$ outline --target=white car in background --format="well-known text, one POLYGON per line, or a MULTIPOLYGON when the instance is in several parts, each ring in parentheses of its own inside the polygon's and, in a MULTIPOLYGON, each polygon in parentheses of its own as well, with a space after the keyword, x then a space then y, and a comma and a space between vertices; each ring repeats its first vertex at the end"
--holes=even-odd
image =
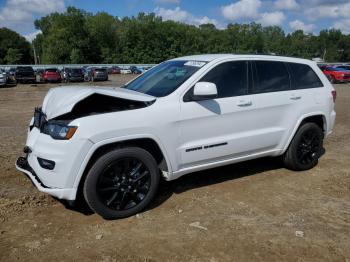
POLYGON ((132 71, 129 69, 125 68, 121 68, 120 73, 123 74, 132 74, 132 71))
POLYGON ((329 81, 313 61, 274 56, 224 54, 220 55, 203 55, 178 58, 161 63, 120 88, 64 87, 50 89, 41 107, 37 108, 29 125, 27 142, 24 151, 27 156, 19 158, 16 164, 17 168, 28 176, 39 190, 59 198, 74 201, 81 193, 92 210, 107 219, 112 219, 130 216, 142 211, 154 198, 161 178, 172 180, 192 172, 267 156, 274 157, 281 156, 286 167, 298 171, 313 168, 324 152, 323 141, 332 131, 336 115, 334 108, 336 93, 329 81))
POLYGON ((3 86, 5 86, 7 81, 7 75, 5 71, 4 70, 0 68, 0 87, 3 86))

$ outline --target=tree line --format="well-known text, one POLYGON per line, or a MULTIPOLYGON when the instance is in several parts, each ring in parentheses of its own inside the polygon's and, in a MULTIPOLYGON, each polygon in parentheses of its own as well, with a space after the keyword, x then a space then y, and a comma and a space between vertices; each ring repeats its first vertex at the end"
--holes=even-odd
POLYGON ((332 29, 322 30, 319 35, 307 34, 300 30, 292 33, 285 33, 280 27, 274 26, 264 27, 257 23, 243 24, 228 24, 227 29, 218 29, 212 24, 203 24, 198 27, 172 21, 164 21, 153 13, 149 14, 141 13, 134 17, 125 17, 120 19, 105 12, 93 14, 74 7, 68 7, 65 13, 53 13, 35 21, 35 27, 42 32, 30 44, 21 36, 6 28, 0 28, 0 64, 34 63, 34 48, 38 61, 43 64, 94 63, 157 63, 172 58, 187 55, 209 53, 261 53, 300 57, 310 59, 314 57, 324 58, 328 62, 337 62, 350 61, 350 35, 345 35, 339 30, 332 29))

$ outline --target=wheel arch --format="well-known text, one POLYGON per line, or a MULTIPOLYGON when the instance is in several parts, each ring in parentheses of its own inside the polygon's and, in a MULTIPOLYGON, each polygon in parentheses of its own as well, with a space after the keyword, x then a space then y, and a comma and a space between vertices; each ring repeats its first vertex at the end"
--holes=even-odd
POLYGON ((322 129, 324 136, 326 136, 327 128, 327 119, 324 113, 322 112, 315 112, 313 113, 305 114, 299 118, 284 148, 283 149, 283 153, 287 150, 296 133, 301 126, 306 123, 314 123, 320 127, 322 129))
POLYGON ((164 148, 161 144, 155 137, 149 136, 142 136, 138 137, 132 137, 114 140, 107 140, 97 143, 91 148, 81 166, 78 174, 74 182, 74 186, 77 190, 76 194, 76 198, 80 195, 85 178, 88 172, 91 168, 94 163, 99 157, 108 152, 115 149, 123 147, 139 147, 149 152, 153 156, 154 156, 158 164, 162 170, 168 173, 171 172, 171 164, 169 159, 164 148))

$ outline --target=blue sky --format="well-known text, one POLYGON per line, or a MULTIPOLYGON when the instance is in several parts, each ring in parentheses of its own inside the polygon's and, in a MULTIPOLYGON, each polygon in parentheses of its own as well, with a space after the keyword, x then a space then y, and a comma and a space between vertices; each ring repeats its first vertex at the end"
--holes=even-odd
POLYGON ((79 0, 0 0, 0 27, 4 26, 14 30, 25 36, 30 40, 38 33, 33 24, 35 19, 53 12, 63 12, 67 6, 74 6, 85 10, 94 13, 101 11, 105 11, 114 16, 120 17, 137 15, 140 12, 154 12, 165 20, 172 20, 190 24, 199 25, 203 23, 213 23, 219 28, 225 28, 228 23, 245 23, 254 21, 263 24, 264 26, 275 25, 281 26, 286 32, 290 32, 301 29, 308 33, 318 34, 321 29, 337 28, 348 34, 350 33, 350 0, 113 0, 101 0, 97 1, 79 0))

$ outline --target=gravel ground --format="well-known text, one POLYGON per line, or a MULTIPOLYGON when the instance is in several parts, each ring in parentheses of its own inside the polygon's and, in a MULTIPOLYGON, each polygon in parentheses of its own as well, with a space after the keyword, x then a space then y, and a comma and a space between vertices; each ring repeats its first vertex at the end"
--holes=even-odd
MULTIPOLYGON (((58 260, 79 261, 241 261, 350 261, 350 90, 350 84, 337 85, 337 119, 334 132, 325 143, 326 153, 316 168, 305 172, 293 172, 286 169, 275 159, 266 158, 190 174, 171 182, 163 182, 157 198, 148 210, 136 216, 121 220, 106 221, 84 208, 70 208, 64 203, 37 191, 28 179, 15 169, 14 164, 24 145, 26 136, 26 127, 35 107, 40 105, 49 88, 56 84, 20 85, 14 88, 0 89, 0 261, 54 261, 58 260)), ((120 86, 133 76, 112 76, 110 81, 97 83, 99 85, 120 86)))

